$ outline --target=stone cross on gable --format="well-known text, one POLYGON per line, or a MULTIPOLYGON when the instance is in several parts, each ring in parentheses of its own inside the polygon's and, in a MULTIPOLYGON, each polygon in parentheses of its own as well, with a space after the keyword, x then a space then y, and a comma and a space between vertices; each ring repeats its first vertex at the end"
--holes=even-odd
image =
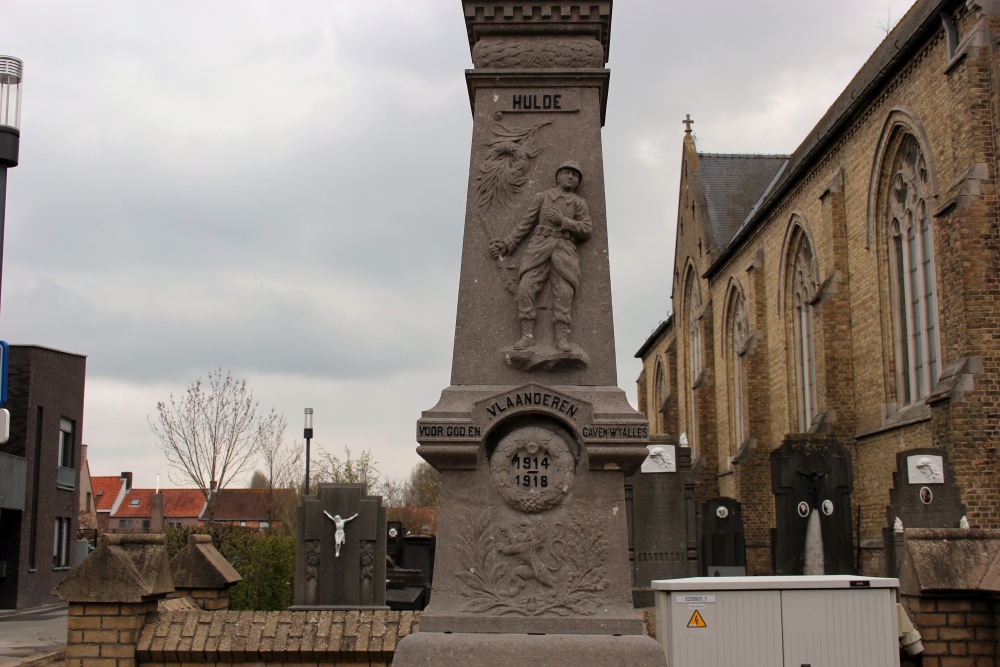
POLYGON ((690 114, 686 114, 686 118, 681 122, 686 125, 685 133, 689 135, 692 131, 691 126, 695 121, 690 118, 690 114))

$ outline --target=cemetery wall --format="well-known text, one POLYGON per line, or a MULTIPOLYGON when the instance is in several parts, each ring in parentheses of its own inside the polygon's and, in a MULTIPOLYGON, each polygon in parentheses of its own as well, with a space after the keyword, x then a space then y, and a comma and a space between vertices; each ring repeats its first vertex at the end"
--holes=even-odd
MULTIPOLYGON (((814 250, 816 287, 813 308, 816 414, 809 429, 830 433, 851 449, 853 455, 855 530, 863 546, 862 573, 881 574, 879 544, 897 451, 918 447, 941 447, 949 453, 972 527, 1000 528, 1000 479, 996 477, 1000 395, 1000 353, 995 342, 1000 322, 1000 279, 996 278, 1000 244, 996 190, 998 98, 997 34, 1000 12, 993 4, 920 1, 881 46, 790 160, 789 171, 756 217, 726 247, 711 247, 697 170, 698 154, 690 134, 686 136, 679 209, 672 307, 676 318, 678 432, 697 431, 705 462, 697 490, 699 506, 713 493, 711 478, 718 476, 718 490, 758 509, 745 508, 748 535, 773 526, 773 508, 768 515, 769 475, 747 463, 753 459, 734 438, 729 298, 735 285, 745 294, 749 327, 760 340, 747 362, 753 370, 745 409, 753 451, 768 452, 800 429, 790 287, 797 238, 805 238, 814 250), (925 399, 908 403, 898 382, 886 206, 892 162, 904 134, 915 136, 927 164, 940 352, 940 376, 925 399), (696 273, 706 310, 701 333, 708 377, 697 393, 694 416, 689 406, 689 292, 685 278, 696 273), (950 37, 938 14, 942 10, 954 25, 956 37, 950 37)), ((652 355, 643 356, 647 385, 652 377, 652 355)))

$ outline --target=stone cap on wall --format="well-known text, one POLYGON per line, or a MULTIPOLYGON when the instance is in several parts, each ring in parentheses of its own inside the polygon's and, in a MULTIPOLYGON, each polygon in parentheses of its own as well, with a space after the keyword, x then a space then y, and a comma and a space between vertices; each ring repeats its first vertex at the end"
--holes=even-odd
POLYGON ((927 593, 978 592, 984 595, 1000 595, 1000 530, 977 530, 953 528, 904 529, 903 553, 899 570, 900 594, 918 596, 927 593))
POLYGON ((243 580, 241 576, 214 546, 210 535, 194 534, 188 536, 188 544, 169 562, 174 587, 189 589, 220 589, 229 587, 243 580))
POLYGON ((99 536, 97 548, 74 569, 52 592, 65 602, 101 602, 136 603, 161 597, 174 590, 171 577, 165 536, 140 534, 132 535, 106 534, 99 536))
POLYGON ((201 612, 162 612, 143 628, 136 651, 138 662, 196 662, 223 663, 268 661, 282 663, 345 661, 349 662, 390 661, 400 639, 418 630, 419 612, 405 611, 329 611, 274 612, 229 611, 201 612))

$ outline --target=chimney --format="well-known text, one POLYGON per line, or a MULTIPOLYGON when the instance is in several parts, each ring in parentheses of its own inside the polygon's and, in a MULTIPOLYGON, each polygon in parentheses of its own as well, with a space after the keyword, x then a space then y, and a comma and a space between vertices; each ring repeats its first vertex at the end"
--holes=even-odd
POLYGON ((165 495, 161 492, 157 492, 151 496, 151 512, 149 528, 149 532, 153 534, 159 534, 163 532, 164 525, 165 503, 165 495))
POLYGON ((131 472, 120 472, 120 478, 125 480, 125 488, 128 490, 132 489, 133 473, 131 472))

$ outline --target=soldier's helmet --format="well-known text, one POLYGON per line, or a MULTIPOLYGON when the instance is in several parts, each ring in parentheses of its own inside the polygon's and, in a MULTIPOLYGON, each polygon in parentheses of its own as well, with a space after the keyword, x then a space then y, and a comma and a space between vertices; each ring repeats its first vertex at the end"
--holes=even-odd
POLYGON ((577 172, 579 180, 582 184, 583 174, 582 170, 579 164, 575 161, 571 160, 567 160, 560 164, 555 173, 557 174, 563 169, 571 169, 577 172))

